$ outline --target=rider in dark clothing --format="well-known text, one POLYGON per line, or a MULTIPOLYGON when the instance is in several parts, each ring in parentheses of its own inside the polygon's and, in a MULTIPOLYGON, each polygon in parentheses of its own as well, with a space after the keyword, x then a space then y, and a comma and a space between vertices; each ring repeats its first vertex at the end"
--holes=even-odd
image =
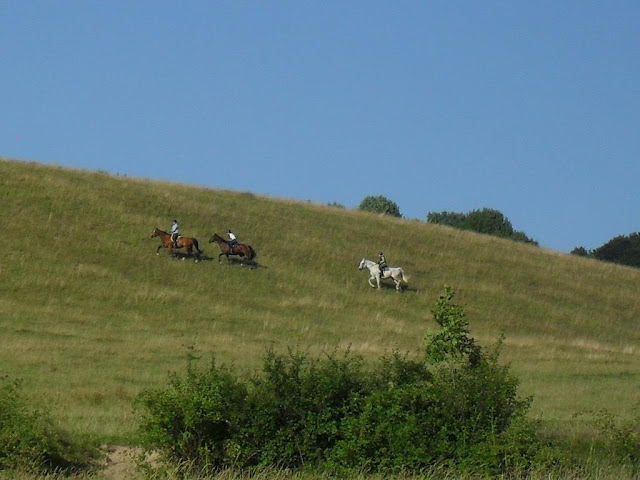
POLYGON ((386 259, 382 251, 379 254, 379 261, 378 263, 381 275, 381 277, 384 273, 384 269, 387 268, 387 264, 386 259))

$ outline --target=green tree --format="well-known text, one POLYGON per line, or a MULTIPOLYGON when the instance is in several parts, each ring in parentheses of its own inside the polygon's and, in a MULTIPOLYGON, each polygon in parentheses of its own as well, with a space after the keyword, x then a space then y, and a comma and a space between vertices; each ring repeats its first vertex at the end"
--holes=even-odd
POLYGON ((582 246, 578 246, 580 247, 575 247, 570 253, 573 255, 581 256, 583 257, 587 257, 592 256, 591 252, 590 252, 582 246))
POLYGON ((365 211, 376 213, 387 214, 396 217, 402 217, 400 210, 397 204, 389 199, 381 195, 377 196, 368 196, 363 199, 359 205, 359 209, 365 211))
POLYGON ((451 287, 445 285, 444 290, 432 312, 435 321, 441 327, 437 333, 426 335, 424 339, 427 360, 431 363, 447 363, 451 366, 461 362, 476 363, 481 355, 481 349, 470 335, 469 324, 462 306, 453 304, 452 300, 455 294, 451 287))
POLYGON ((432 212, 428 213, 427 218, 427 223, 437 224, 449 226, 457 228, 463 228, 463 223, 465 219, 466 215, 462 213, 444 211, 442 212, 432 212))
POLYGON ((500 212, 494 209, 484 208, 480 210, 474 210, 468 213, 463 223, 463 228, 481 233, 488 234, 504 238, 508 238, 514 235, 515 231, 510 221, 500 212))
POLYGON ((615 237, 600 247, 593 250, 592 254, 596 259, 635 267, 640 267, 640 233, 631 233, 630 235, 624 236, 619 236, 615 237))
POLYGON ((465 230, 469 230, 525 243, 538 244, 534 240, 530 238, 523 232, 515 230, 506 216, 499 211, 494 209, 485 208, 471 211, 466 214, 462 213, 450 212, 444 211, 439 213, 435 212, 430 212, 427 216, 427 223, 446 225, 465 230))

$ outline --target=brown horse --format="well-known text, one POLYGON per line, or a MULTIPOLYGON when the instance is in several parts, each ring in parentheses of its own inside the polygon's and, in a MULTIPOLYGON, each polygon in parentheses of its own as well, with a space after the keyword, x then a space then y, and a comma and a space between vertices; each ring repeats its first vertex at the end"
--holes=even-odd
POLYGON ((217 242, 220 247, 221 251, 218 257, 219 263, 221 263, 220 257, 224 254, 227 258, 228 264, 230 264, 230 255, 237 255, 242 257, 242 265, 246 259, 252 263, 257 254, 254 249, 249 245, 246 245, 238 242, 233 250, 232 250, 230 241, 228 241, 221 237, 215 232, 214 235, 210 238, 209 243, 217 242))
MULTIPOLYGON (((178 236, 175 248, 185 248, 187 253, 194 256, 197 263, 200 259, 199 255, 203 253, 199 248, 198 240, 195 238, 183 236, 178 236), (192 250, 195 248, 196 251, 192 250)), ((159 256, 159 250, 162 248, 169 248, 169 254, 172 255, 174 247, 171 234, 157 228, 156 227, 151 235, 151 238, 160 237, 162 243, 157 248, 156 252, 159 256)))

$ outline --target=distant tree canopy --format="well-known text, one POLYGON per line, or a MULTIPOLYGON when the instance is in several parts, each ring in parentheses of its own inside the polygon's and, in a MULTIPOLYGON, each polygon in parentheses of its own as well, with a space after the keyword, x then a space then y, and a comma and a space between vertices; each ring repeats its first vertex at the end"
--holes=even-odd
POLYGON ((585 257, 589 257, 591 255, 589 251, 582 246, 581 246, 574 248, 570 253, 574 255, 585 257))
POLYGON ((469 230, 481 233, 537 245, 538 243, 520 231, 516 231, 509 220, 500 212, 494 209, 484 208, 480 210, 473 210, 466 214, 454 212, 430 212, 427 216, 427 223, 446 225, 465 230, 469 230))
POLYGON ((381 195, 377 196, 368 196, 363 199, 359 205, 359 209, 365 211, 376 213, 387 214, 396 217, 402 217, 399 207, 396 203, 381 195))
POLYGON ((640 232, 636 232, 625 236, 624 235, 616 236, 603 245, 591 251, 587 251, 584 247, 576 247, 570 254, 589 257, 599 260, 635 267, 640 267, 640 232))

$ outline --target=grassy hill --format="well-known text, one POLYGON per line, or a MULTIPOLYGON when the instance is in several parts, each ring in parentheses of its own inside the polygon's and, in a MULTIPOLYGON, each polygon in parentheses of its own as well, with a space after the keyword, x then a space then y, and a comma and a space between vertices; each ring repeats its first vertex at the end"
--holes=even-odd
POLYGON ((534 395, 533 414, 557 429, 574 426, 574 413, 605 408, 624 417, 640 399, 640 270, 601 263, 532 246, 435 225, 302 202, 262 197, 257 195, 106 175, 1 159, 0 164, 0 200, 4 238, 0 267, 0 375, 23 379, 26 391, 51 406, 53 415, 67 428, 108 439, 123 439, 136 428, 131 402, 142 389, 166 384, 168 371, 182 370, 191 355, 232 363, 247 372, 260 365, 266 348, 299 347, 314 353, 346 347, 370 360, 389 350, 419 351, 424 334, 436 329, 430 311, 446 283, 453 287, 471 322, 472 335, 487 347, 503 332, 506 336, 503 358, 520 378, 522 395, 534 395), (149 238, 154 226, 167 230, 172 218, 180 219, 183 234, 197 237, 209 260, 198 263, 155 254, 159 240, 149 238), (411 278, 410 288, 400 296, 390 285, 378 292, 368 286, 366 273, 356 268, 361 257, 375 258, 382 249, 391 264, 402 266, 411 278), (258 251, 259 269, 217 264, 218 245, 206 243, 214 232, 222 234, 229 227, 258 251))

